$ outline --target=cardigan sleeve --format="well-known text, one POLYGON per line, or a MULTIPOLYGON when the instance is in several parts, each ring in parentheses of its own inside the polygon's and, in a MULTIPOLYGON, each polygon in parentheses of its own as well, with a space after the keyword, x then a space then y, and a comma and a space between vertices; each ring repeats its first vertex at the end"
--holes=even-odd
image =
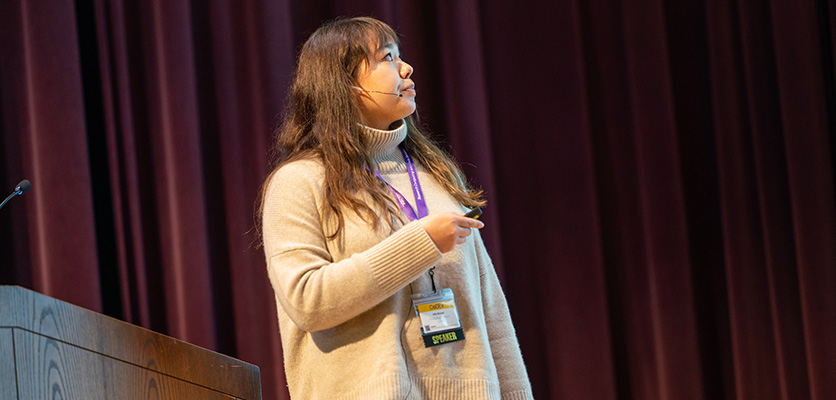
MULTIPOLYGON (((283 166, 273 174, 265 192, 262 220, 264 244, 269 277, 278 301, 293 322, 305 331, 317 331, 332 328, 370 309, 406 285, 443 257, 419 222, 410 222, 365 250, 335 261, 329 251, 329 244, 325 234, 321 215, 322 203, 322 166, 315 161, 297 161, 283 166)), ((368 228, 370 241, 378 240, 368 228)))
POLYGON ((480 282, 482 286, 482 298, 487 330, 492 357, 496 366, 503 400, 524 400, 533 399, 533 394, 526 368, 523 360, 508 306, 494 267, 486 250, 480 235, 476 241, 477 254, 480 270, 480 282))

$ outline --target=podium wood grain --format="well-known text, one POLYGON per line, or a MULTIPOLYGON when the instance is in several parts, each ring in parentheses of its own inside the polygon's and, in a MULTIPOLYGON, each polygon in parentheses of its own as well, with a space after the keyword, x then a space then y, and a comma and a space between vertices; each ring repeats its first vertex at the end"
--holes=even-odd
POLYGON ((0 328, 0 399, 18 399, 15 378, 14 353, 14 349, 12 341, 12 329, 8 328, 0 328))
POLYGON ((0 400, 19 399, 261 399, 259 367, 163 335, 15 286, 0 286, 0 400))

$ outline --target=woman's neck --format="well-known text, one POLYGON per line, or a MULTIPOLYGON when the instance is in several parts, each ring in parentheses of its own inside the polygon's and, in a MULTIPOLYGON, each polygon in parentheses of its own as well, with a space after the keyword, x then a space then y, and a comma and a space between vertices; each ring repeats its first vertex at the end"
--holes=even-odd
POLYGON ((404 120, 397 124, 393 130, 381 130, 361 125, 368 147, 368 153, 372 162, 377 165, 395 163, 399 164, 404 161, 397 146, 403 142, 407 135, 407 128, 404 120))

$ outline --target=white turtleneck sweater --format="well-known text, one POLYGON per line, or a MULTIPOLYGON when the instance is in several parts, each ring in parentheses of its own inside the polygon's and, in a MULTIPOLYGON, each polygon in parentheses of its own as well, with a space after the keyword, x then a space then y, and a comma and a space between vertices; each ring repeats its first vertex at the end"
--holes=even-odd
MULTIPOLYGON (((326 238, 335 226, 323 219, 324 200, 323 165, 317 160, 301 160, 285 164, 273 174, 267 187, 263 216, 264 245, 269 275, 276 297, 288 387, 293 399, 532 399, 532 393, 506 302, 494 269, 477 230, 463 244, 442 255, 417 220, 401 226, 395 232, 383 221, 376 230, 351 211, 345 213, 344 233, 332 241, 326 238), (453 290, 465 339, 428 348, 423 343, 410 295, 431 290, 427 270, 434 265, 436 286, 453 290)), ((414 205, 414 199, 404 161, 398 147, 407 135, 405 123, 391 132, 366 128, 375 170, 414 205)), ((420 165, 416 166, 430 213, 466 211, 420 165)))

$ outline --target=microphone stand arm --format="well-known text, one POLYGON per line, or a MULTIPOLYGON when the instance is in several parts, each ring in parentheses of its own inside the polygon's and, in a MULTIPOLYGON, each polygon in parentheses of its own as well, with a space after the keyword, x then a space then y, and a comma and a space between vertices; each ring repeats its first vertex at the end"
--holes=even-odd
POLYGON ((1 208, 10 200, 15 196, 23 193, 23 191, 19 189, 9 195, 1 204, 0 202, 0 208, 1 208))

